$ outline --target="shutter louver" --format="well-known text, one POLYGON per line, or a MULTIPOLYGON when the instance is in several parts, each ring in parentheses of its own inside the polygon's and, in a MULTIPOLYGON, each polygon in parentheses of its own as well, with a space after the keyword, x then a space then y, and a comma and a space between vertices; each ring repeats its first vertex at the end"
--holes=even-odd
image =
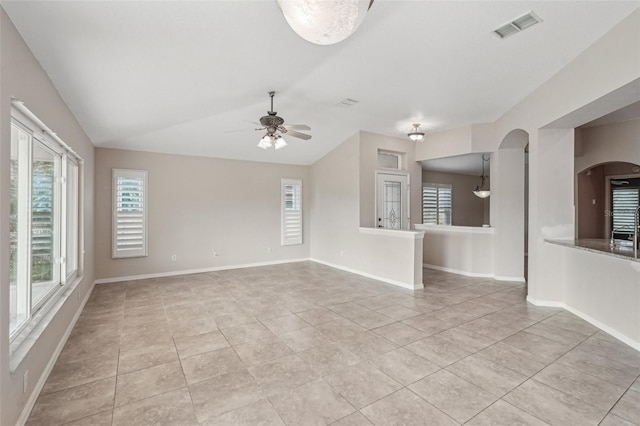
POLYGON ((423 189, 423 224, 446 225, 451 225, 452 211, 452 189, 451 185, 441 184, 424 184, 423 189))
POLYGON ((282 245, 291 245, 302 244, 302 182, 299 180, 282 179, 282 224, 281 233, 282 231, 281 241, 282 245))
POLYGON ((423 187, 423 224, 437 224, 437 211, 438 191, 436 185, 429 185, 423 187))
POLYGON ((147 256, 146 243, 146 171, 120 170, 114 169, 114 185, 113 254, 114 258, 147 256))
POLYGON ((613 218, 613 230, 617 233, 632 234, 634 225, 634 213, 639 204, 639 196, 640 190, 637 188, 614 188, 612 192, 613 218))

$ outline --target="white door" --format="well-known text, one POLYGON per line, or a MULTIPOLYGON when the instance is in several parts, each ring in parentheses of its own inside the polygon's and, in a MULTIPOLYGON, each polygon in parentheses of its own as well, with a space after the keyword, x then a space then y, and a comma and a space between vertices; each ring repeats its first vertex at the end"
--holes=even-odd
POLYGON ((394 174, 378 173, 376 176, 376 213, 377 227, 391 229, 408 229, 410 221, 409 212, 409 194, 408 175, 394 174))

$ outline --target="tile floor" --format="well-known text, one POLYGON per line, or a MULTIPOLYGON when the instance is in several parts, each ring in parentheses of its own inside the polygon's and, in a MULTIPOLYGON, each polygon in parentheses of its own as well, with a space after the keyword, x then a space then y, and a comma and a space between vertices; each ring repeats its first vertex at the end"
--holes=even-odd
POLYGON ((426 289, 412 292, 310 262, 111 284, 97 285, 31 413, 29 425, 299 425, 532 425, 640 425, 640 354, 575 316, 559 309, 534 307, 525 302, 525 286, 425 270, 426 289))

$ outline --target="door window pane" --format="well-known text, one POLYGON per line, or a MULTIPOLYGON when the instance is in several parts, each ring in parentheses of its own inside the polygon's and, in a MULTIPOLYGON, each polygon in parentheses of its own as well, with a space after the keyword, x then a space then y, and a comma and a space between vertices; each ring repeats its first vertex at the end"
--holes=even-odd
POLYGON ((388 181, 384 181, 383 215, 384 228, 393 229, 401 229, 402 222, 401 201, 402 186, 400 182, 388 181))

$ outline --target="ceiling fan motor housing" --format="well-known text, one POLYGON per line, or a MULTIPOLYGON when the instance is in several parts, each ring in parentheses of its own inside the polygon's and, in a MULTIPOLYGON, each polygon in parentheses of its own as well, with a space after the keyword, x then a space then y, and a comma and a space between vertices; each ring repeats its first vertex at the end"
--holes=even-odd
POLYGON ((272 133, 276 131, 276 129, 284 123, 284 120, 276 115, 273 115, 269 114, 269 115, 261 117, 260 119, 260 123, 269 130, 273 129, 272 133))

